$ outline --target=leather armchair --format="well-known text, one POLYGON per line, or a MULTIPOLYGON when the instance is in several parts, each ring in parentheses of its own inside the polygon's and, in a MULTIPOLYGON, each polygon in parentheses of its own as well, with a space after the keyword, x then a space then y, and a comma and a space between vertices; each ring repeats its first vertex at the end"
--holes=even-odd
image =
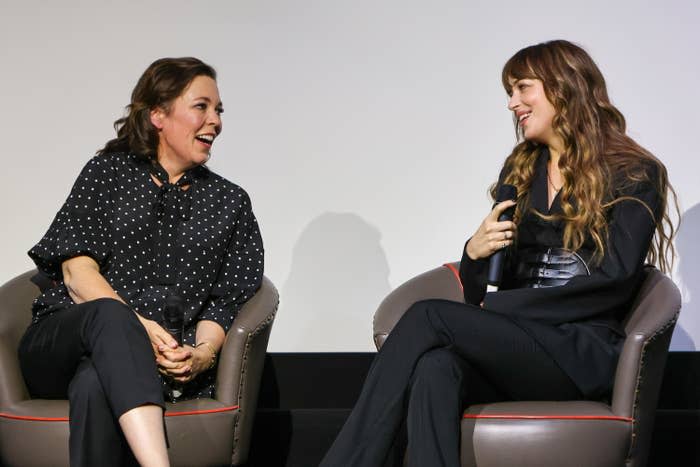
MULTIPOLYGON (((615 467, 640 467, 646 465, 655 412, 670 340, 681 305, 680 291, 671 280, 656 269, 649 267, 646 271, 646 279, 624 323, 627 335, 617 367, 611 403, 588 401, 538 402, 532 401, 494 403, 470 406, 465 410, 461 425, 461 465, 485 467, 500 466, 564 467, 568 466, 615 467)), ((452 263, 429 271, 408 281, 393 291, 380 305, 374 317, 374 339, 379 349, 389 333, 404 312, 416 301, 435 298, 464 302, 458 271, 459 263, 452 263)))
MULTIPOLYGON (((260 289, 242 308, 227 335, 220 354, 216 385, 216 399, 200 399, 167 404, 165 418, 170 444, 169 455, 173 466, 204 466, 242 464, 247 460, 267 344, 279 301, 277 290, 266 277, 260 289)), ((68 466, 68 400, 30 399, 19 366, 17 351, 19 341, 31 319, 31 305, 39 290, 30 280, 36 271, 28 271, 0 287, 0 465, 28 467, 35 466, 68 466)))

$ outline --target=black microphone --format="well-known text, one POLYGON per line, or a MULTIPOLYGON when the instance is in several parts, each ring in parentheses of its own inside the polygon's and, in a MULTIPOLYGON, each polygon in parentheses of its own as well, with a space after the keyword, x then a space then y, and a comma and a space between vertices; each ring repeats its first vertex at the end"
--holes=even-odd
MULTIPOLYGON (((183 343, 184 331, 184 311, 183 300, 178 295, 171 295, 166 298, 163 313, 163 319, 164 327, 168 332, 177 342, 180 347, 183 343)), ((171 380, 168 385, 169 389, 166 394, 171 402, 176 402, 183 395, 183 387, 181 383, 171 380)))
MULTIPOLYGON (((487 291, 496 291, 500 285, 503 268, 505 254, 504 249, 499 249, 490 257, 487 281, 487 291)), ((515 200, 517 196, 517 189, 512 185, 504 184, 500 186, 497 194, 496 203, 508 200, 515 200)), ((507 221, 512 221, 514 213, 515 206, 507 209, 500 214, 498 218, 498 222, 507 221)))
POLYGON ((184 332, 184 311, 183 300, 178 295, 171 295, 166 298, 163 313, 163 317, 164 327, 177 342, 180 347, 182 345, 184 332))

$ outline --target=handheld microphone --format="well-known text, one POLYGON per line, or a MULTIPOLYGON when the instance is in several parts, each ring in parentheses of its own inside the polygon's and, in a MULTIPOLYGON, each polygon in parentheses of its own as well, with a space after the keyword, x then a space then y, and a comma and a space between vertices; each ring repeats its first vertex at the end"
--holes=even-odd
MULTIPOLYGON (((500 249, 493 254, 489 260, 489 267, 487 281, 487 292, 496 291, 500 285, 505 257, 504 249, 500 249)), ((517 189, 512 185, 502 184, 497 194, 496 203, 508 200, 514 200, 517 196, 517 189)), ((512 220, 514 214, 515 206, 507 209, 500 214, 498 218, 499 222, 512 220)))
POLYGON ((163 317, 164 327, 178 343, 181 347, 183 341, 184 327, 184 312, 183 301, 178 295, 169 295, 166 299, 163 311, 163 317))
MULTIPOLYGON (((166 298, 163 313, 163 319, 164 327, 177 342, 180 347, 183 343, 184 331, 184 310, 183 301, 180 296, 171 295, 166 298)), ((168 395, 171 402, 176 402, 183 395, 183 387, 181 383, 174 381, 169 381, 169 388, 168 395)))

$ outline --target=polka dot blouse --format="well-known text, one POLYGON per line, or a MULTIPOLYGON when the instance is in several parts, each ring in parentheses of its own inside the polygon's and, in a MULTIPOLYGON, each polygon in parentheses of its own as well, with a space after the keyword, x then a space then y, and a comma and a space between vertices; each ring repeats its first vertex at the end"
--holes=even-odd
POLYGON ((146 318, 161 322, 164 302, 167 296, 174 294, 182 297, 185 307, 185 343, 194 345, 196 323, 201 320, 215 321, 227 332, 239 309, 260 287, 263 271, 263 245, 248 195, 243 189, 202 166, 187 171, 176 184, 170 184, 164 170, 131 154, 115 153, 93 157, 85 166, 74 185, 68 198, 44 236, 28 253, 39 269, 55 281, 55 286, 44 291, 33 303, 34 321, 73 304, 62 279, 61 263, 77 255, 88 255, 97 261, 102 274, 118 294, 137 312, 146 318), (151 173, 163 183, 160 187, 151 179, 151 173))

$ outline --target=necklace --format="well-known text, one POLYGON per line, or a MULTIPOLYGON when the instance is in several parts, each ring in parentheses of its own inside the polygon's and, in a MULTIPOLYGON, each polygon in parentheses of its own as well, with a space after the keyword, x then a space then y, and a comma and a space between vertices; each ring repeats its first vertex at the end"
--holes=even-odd
POLYGON ((549 170, 547 172, 547 179, 550 185, 556 194, 557 193, 561 190, 561 189, 563 185, 558 188, 555 185, 551 180, 549 170))

